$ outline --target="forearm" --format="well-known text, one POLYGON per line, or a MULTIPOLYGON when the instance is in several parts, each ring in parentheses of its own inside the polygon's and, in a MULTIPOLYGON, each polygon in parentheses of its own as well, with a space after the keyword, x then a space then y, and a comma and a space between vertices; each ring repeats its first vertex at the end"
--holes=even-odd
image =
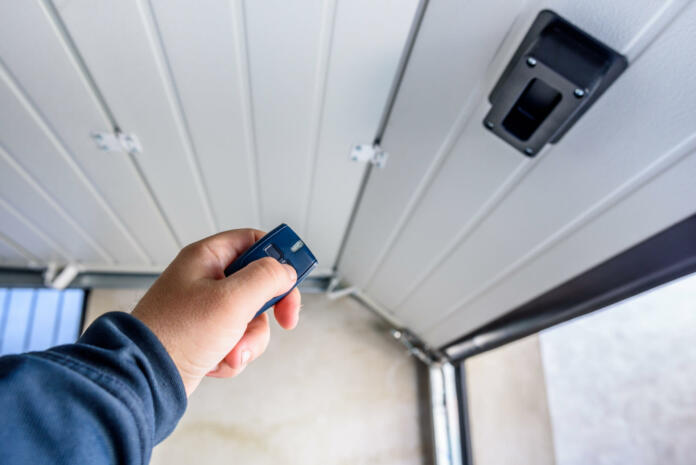
POLYGON ((98 319, 75 344, 57 347, 50 350, 0 358, 0 411, 3 417, 0 429, 0 463, 148 463, 153 446, 167 436, 172 431, 186 407, 186 395, 176 367, 162 345, 144 324, 124 313, 112 313, 98 319))

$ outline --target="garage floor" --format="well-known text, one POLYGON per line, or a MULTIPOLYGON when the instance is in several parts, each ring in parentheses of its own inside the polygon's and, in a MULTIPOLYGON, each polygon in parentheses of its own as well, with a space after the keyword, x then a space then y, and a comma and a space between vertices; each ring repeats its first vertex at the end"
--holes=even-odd
MULTIPOLYGON (((188 409, 175 432, 154 450, 152 465, 244 463, 249 464, 427 464, 419 406, 419 393, 416 362, 406 355, 402 347, 387 337, 378 319, 349 298, 332 302, 319 295, 304 295, 299 327, 290 333, 273 324, 271 343, 266 353, 237 378, 225 380, 206 379, 190 399, 188 409)), ((90 294, 87 321, 109 309, 130 310, 138 298, 140 291, 95 290, 90 294)))

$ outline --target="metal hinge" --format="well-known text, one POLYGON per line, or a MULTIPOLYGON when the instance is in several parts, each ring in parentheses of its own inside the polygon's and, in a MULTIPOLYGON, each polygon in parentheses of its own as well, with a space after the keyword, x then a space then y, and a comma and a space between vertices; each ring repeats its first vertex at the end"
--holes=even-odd
POLYGON ((394 328, 390 330, 391 336, 402 344, 407 348, 409 354, 415 357, 425 364, 429 366, 440 363, 446 360, 446 357, 438 351, 431 348, 408 330, 404 328, 394 328))
POLYGON ((111 152, 123 152, 133 154, 142 153, 142 147, 136 135, 132 133, 125 133, 118 131, 113 133, 101 132, 94 132, 90 134, 91 138, 94 140, 100 150, 111 152))
POLYGON ((383 168, 386 164, 387 159, 389 154, 381 149, 380 145, 374 144, 360 144, 353 147, 351 151, 350 158, 352 161, 359 162, 368 162, 379 168, 383 168))

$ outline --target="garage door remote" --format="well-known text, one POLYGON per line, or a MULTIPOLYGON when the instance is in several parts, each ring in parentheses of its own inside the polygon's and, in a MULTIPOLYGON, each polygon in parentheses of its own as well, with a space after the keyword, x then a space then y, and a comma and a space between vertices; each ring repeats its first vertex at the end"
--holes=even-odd
POLYGON ((268 256, 272 257, 281 263, 293 266, 297 274, 297 280, 294 286, 285 293, 270 300, 259 310, 255 316, 259 315, 283 298, 305 279, 317 265, 317 260, 307 246, 291 228, 283 223, 262 237, 226 268, 224 275, 228 276, 255 260, 268 256))

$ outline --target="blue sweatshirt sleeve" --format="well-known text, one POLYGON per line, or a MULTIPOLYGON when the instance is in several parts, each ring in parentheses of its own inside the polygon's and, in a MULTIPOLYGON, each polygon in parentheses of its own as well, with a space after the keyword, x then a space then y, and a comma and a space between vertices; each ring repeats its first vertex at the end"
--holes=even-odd
POLYGON ((185 390, 175 365, 155 335, 140 321, 126 313, 112 312, 97 319, 75 344, 59 346, 45 351, 0 357, 0 464, 145 464, 149 462, 153 446, 170 434, 187 407, 185 390))

